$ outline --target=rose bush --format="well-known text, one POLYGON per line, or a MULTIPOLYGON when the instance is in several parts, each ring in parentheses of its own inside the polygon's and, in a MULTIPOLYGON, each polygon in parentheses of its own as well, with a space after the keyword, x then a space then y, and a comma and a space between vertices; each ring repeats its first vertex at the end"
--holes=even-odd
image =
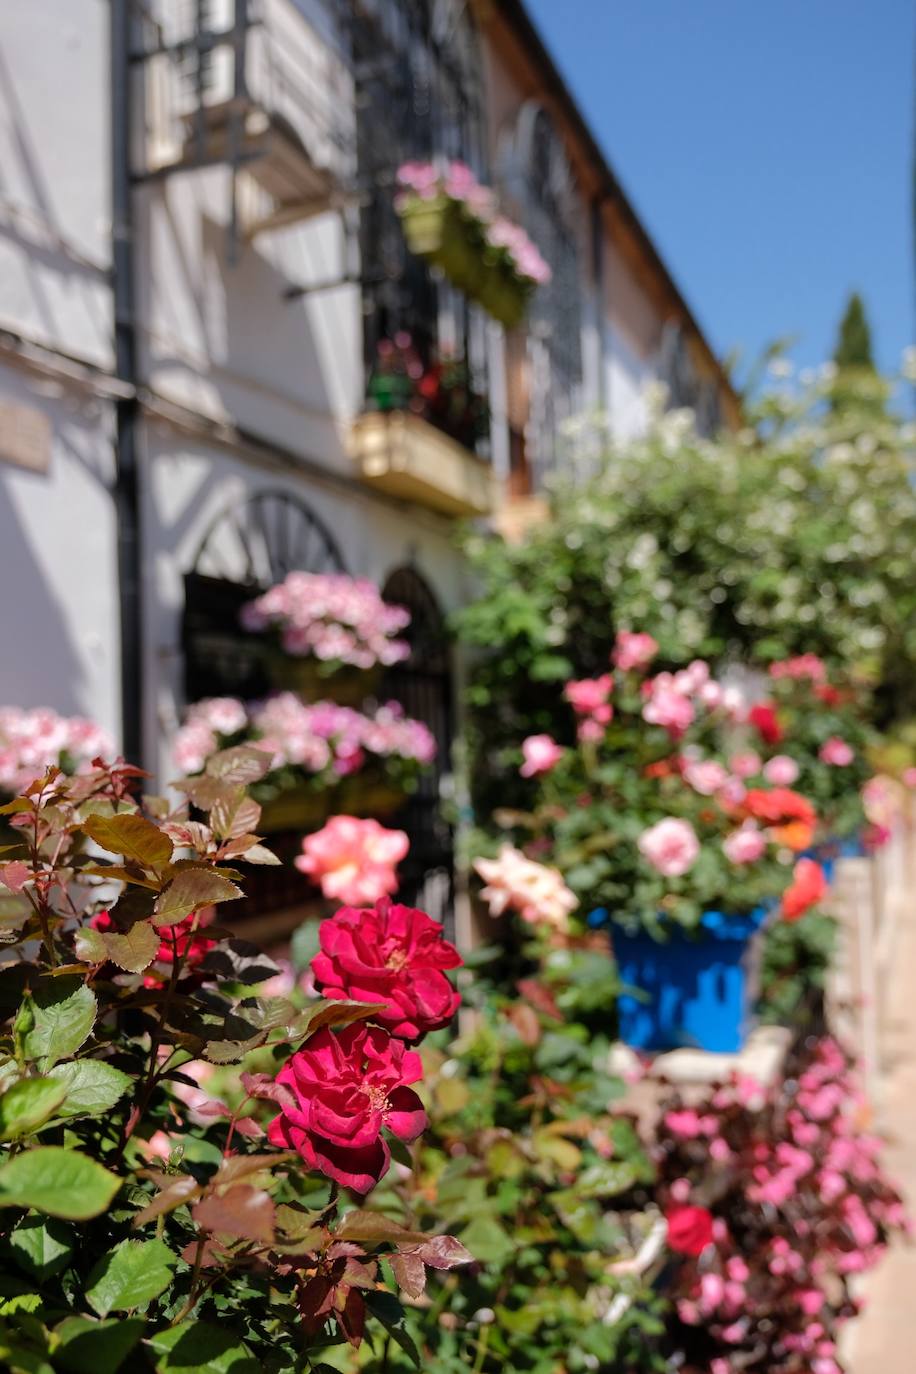
MULTIPOLYGON (((270 767, 271 757, 245 746, 214 754, 200 775, 178 781, 181 805, 157 796, 133 800, 139 770, 98 760, 72 778, 51 767, 4 807, 16 840, 0 860, 0 911, 7 957, 0 971, 0 1271, 5 1299, 0 1321, 0 1361, 12 1371, 223 1370, 315 1371, 367 1338, 383 1349, 390 1338, 412 1351, 395 1275, 409 1269, 414 1292, 428 1263, 447 1270, 471 1256, 427 1216, 409 1224, 353 1205, 387 1172, 393 1155, 403 1180, 412 1167, 404 1142, 415 1140, 427 1118, 413 1087, 422 1073, 418 1054, 374 1019, 390 1009, 355 985, 325 1001, 309 995, 258 949, 222 925, 224 906, 241 896, 242 866, 274 861, 257 836, 260 807, 246 792, 270 767)), ((418 980, 435 960, 435 933, 424 928, 418 980)), ((415 946, 405 943, 398 968, 406 983, 415 946)))

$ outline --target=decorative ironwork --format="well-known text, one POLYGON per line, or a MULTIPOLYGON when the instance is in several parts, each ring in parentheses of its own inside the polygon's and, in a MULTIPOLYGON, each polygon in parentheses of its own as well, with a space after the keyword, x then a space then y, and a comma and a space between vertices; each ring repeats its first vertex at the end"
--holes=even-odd
POLYGON ((454 933, 454 839, 452 829, 442 814, 441 803, 449 769, 453 734, 451 655, 444 615, 429 584, 414 568, 406 566, 393 571, 383 587, 384 600, 408 607, 412 620, 405 635, 412 649, 409 658, 386 673, 382 696, 399 701, 408 715, 425 723, 437 741, 436 765, 422 774, 418 788, 393 823, 406 830, 411 842, 409 857, 401 866, 399 892, 403 901, 423 908, 442 922, 450 938, 454 933))
POLYGON ((485 145, 481 80, 482 64, 472 20, 462 0, 363 0, 352 28, 357 114, 357 173, 363 196, 360 225, 360 250, 364 283, 364 339, 367 373, 375 363, 379 341, 408 334, 425 364, 445 349, 468 360, 476 390, 486 393, 486 345, 483 321, 470 308, 462 293, 435 279, 424 262, 408 252, 399 218, 394 209, 395 173, 403 161, 441 157, 461 160, 485 177, 485 145))
POLYGON ((283 490, 267 490, 223 509, 213 520, 201 540, 190 571, 186 574, 183 634, 186 700, 195 701, 207 696, 228 694, 250 698, 263 694, 268 685, 263 659, 263 642, 245 634, 238 620, 243 603, 296 569, 315 572, 345 571, 345 566, 336 540, 321 519, 300 499, 283 490))

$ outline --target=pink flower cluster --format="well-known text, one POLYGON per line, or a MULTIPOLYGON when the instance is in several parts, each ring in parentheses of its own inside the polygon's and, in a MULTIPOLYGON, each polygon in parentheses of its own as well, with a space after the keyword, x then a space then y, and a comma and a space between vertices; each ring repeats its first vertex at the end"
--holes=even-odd
POLYGON ((761 1369, 787 1374, 803 1368, 819 1374, 841 1374, 836 1359, 836 1326, 856 1310, 845 1281, 875 1264, 892 1229, 908 1229, 903 1203, 880 1173, 878 1139, 860 1129, 866 1106, 838 1044, 828 1038, 818 1042, 791 1087, 766 1090, 743 1079, 718 1089, 701 1108, 675 1102, 664 1115, 658 1157, 670 1181, 662 1194, 672 1216, 703 1211, 688 1205, 695 1185, 701 1190, 714 1176, 718 1201, 702 1228, 695 1224, 686 1242, 678 1233, 668 1237, 671 1248, 687 1257, 678 1275, 677 1314, 684 1327, 699 1329, 721 1346, 708 1368, 727 1374, 747 1366, 747 1352, 753 1350, 761 1369))
POLYGON ((578 736, 582 742, 596 742, 603 738, 607 726, 613 718, 614 711, 609 699, 614 687, 613 675, 608 673, 594 679, 585 679, 567 682, 564 688, 564 695, 579 719, 578 736))
POLYGON ((294 571, 278 584, 243 607, 241 617, 244 627, 253 633, 279 626, 284 652, 297 657, 313 656, 324 662, 346 664, 365 670, 380 664, 387 666, 403 660, 409 656, 409 644, 395 636, 411 622, 406 608, 385 604, 376 585, 367 579, 355 579, 343 574, 318 574, 294 571))
POLYGON ((616 668, 623 672, 643 670, 649 664, 658 652, 659 646, 656 640, 649 633, 620 630, 616 636, 612 660, 616 668))
POLYGON ((480 184, 471 169, 460 161, 451 161, 442 171, 433 163, 412 162, 403 164, 398 170, 397 179, 403 194, 398 198, 397 209, 406 208, 412 196, 429 202, 444 196, 461 206, 464 216, 475 225, 489 246, 504 253, 516 275, 537 285, 547 284, 553 276, 550 267, 522 228, 498 212, 496 198, 492 190, 480 184))
POLYGON ((100 756, 111 757, 114 745, 107 733, 89 719, 78 717, 63 717, 50 708, 23 709, 16 707, 1 707, 0 712, 0 792, 14 794, 42 775, 52 766, 61 767, 68 772, 79 771, 100 756))
POLYGON ((785 679, 802 680, 808 680, 814 682, 824 682, 827 675, 826 665, 818 656, 811 653, 772 663, 769 668, 769 674, 775 680, 785 679))
POLYGON ((637 843, 640 852, 649 864, 665 877, 680 877, 687 873, 693 866, 700 854, 700 842, 690 822, 682 819, 667 817, 641 833, 637 843))
POLYGON ((372 716, 332 702, 305 704, 293 693, 283 691, 260 702, 246 705, 233 698, 209 698, 190 707, 183 727, 177 733, 174 745, 175 764, 186 774, 201 771, 210 755, 239 733, 273 755, 273 769, 291 765, 315 776, 327 773, 330 780, 358 771, 365 764, 367 755, 428 765, 436 755, 436 741, 425 724, 407 717, 398 703, 390 702, 377 708, 372 716))

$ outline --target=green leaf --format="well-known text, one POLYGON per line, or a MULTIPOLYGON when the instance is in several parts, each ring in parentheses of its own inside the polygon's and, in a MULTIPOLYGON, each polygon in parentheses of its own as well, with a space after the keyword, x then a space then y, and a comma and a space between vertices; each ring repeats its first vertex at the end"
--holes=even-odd
POLYGON ((136 814, 125 813, 109 817, 91 816, 82 823, 82 829, 102 848, 111 853, 120 854, 127 860, 135 862, 147 869, 158 867, 169 862, 173 851, 172 841, 161 829, 150 821, 136 814))
POLYGON ((363 1296, 368 1309, 379 1321, 408 1356, 417 1369, 421 1368, 418 1350, 406 1327, 404 1309, 392 1293, 376 1290, 365 1292, 363 1296))
POLYGON ((474 1218, 462 1233, 462 1240, 475 1259, 484 1263, 502 1264, 515 1252, 515 1244, 500 1224, 492 1217, 482 1215, 474 1218))
POLYGON ((105 1321, 96 1321, 87 1316, 71 1316, 62 1321, 54 1330, 59 1342, 54 1351, 55 1362, 60 1368, 73 1374, 118 1374, 130 1352, 142 1337, 146 1324, 144 1318, 116 1318, 105 1321))
POLYGON ((38 1216, 26 1216, 10 1234, 9 1243, 17 1263, 40 1282, 66 1267, 74 1249, 72 1230, 59 1221, 38 1216))
POLYGON ((109 959, 119 967, 130 972, 140 972, 149 966, 155 958, 160 946, 160 937, 151 923, 142 920, 137 922, 124 934, 113 932, 102 932, 109 959))
POLYGON ((203 867, 182 869, 158 900, 153 917, 154 924, 158 926, 174 924, 204 906, 236 899, 243 895, 237 885, 209 869, 203 867))
POLYGON ((23 1037, 23 1052, 28 1059, 39 1062, 42 1069, 46 1070, 62 1059, 73 1055, 89 1036, 96 1018, 96 999, 92 991, 77 978, 62 977, 46 980, 25 1000, 22 1008, 32 1015, 33 1025, 23 1037))
POLYGON ((99 1163, 76 1151, 58 1146, 44 1146, 29 1150, 9 1160, 0 1169, 0 1206, 15 1206, 34 1209, 45 1214, 73 1220, 85 1220, 98 1215, 107 1209, 123 1181, 99 1163))
POLYGON ((49 1077, 62 1083, 66 1090, 66 1097, 57 1116, 64 1119, 70 1119, 86 1115, 100 1115, 107 1112, 130 1088, 133 1081, 129 1075, 102 1060, 80 1059, 56 1066, 50 1072, 49 1077))
POLYGON ((146 1342, 153 1354, 157 1374, 220 1374, 263 1374, 262 1364, 252 1356, 250 1351, 238 1334, 200 1321, 190 1320, 156 1334, 146 1342))
POLYGON ((161 1294, 169 1286, 177 1258, 165 1243, 157 1239, 147 1240, 125 1240, 98 1261, 89 1274, 85 1292, 86 1298, 93 1310, 103 1318, 113 1311, 127 1311, 143 1306, 161 1294))
POLYGON ((66 1087, 50 1078, 30 1078, 14 1083, 0 1098, 0 1139, 7 1141, 17 1139, 33 1132, 51 1117, 66 1095, 66 1087))

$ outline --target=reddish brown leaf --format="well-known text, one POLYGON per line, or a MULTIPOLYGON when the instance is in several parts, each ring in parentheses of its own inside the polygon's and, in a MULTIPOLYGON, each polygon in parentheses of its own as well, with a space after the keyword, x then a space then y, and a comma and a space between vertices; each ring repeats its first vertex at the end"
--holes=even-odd
POLYGON ((397 1253, 390 1257, 391 1266, 398 1285, 410 1298, 417 1299, 424 1293, 426 1284, 426 1269, 423 1261, 416 1252, 397 1253))
POLYGON ((192 1210, 193 1220, 206 1230, 263 1244, 272 1244, 274 1237, 274 1204, 267 1192, 242 1183, 221 1194, 212 1193, 203 1198, 192 1210))
POLYGON ((462 1264, 474 1262, 474 1257, 468 1249, 454 1237, 447 1235, 435 1235, 426 1240, 412 1252, 425 1264, 436 1269, 446 1270, 462 1264))

